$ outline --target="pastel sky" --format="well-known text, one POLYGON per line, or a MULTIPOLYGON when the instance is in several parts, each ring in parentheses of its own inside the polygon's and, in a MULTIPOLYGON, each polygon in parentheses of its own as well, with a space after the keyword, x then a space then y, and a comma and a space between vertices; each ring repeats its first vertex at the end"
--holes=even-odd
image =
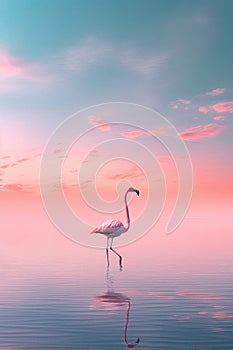
MULTIPOLYGON (((29 0, 2 0, 0 4, 0 119, 1 125, 0 192, 26 193, 39 193, 39 171, 41 154, 51 133, 65 118, 83 108, 110 101, 121 101, 137 103, 154 109, 166 117, 177 128, 180 138, 185 141, 191 155, 194 171, 194 193, 197 199, 218 199, 232 196, 232 168, 233 85, 232 76, 233 48, 232 44, 233 22, 233 3, 227 0, 167 1, 141 1, 135 0, 119 1, 29 0)), ((108 168, 103 176, 106 191, 111 193, 111 185, 114 180, 134 177, 136 184, 140 186, 141 173, 131 165, 112 168, 112 175, 108 168)), ((94 115, 89 117, 89 124, 96 128, 96 136, 113 131, 108 124, 94 115)), ((142 130, 122 129, 117 132, 125 139, 136 140, 150 138, 142 130)), ((74 186, 76 179, 72 177, 83 154, 79 154, 75 162, 71 159, 67 167, 66 184, 74 186)), ((62 156, 62 145, 58 145, 53 154, 54 158, 62 156)), ((160 153, 160 159, 166 169, 166 155, 160 153)), ((154 130, 151 124, 151 132, 156 134, 164 131, 154 130)), ((174 183, 174 175, 167 180, 174 183)))
MULTIPOLYGON (((124 320, 127 299, 132 299, 132 317, 137 314, 136 305, 147 327, 151 322, 149 308, 155 304, 156 342, 163 340, 159 318, 161 313, 164 330, 167 324, 175 330, 189 322, 197 345, 201 338, 196 337, 197 323, 200 318, 203 337, 213 330, 224 345, 233 315, 231 299, 233 250, 233 136, 233 0, 0 0, 0 276, 1 282, 0 301, 3 311, 0 326, 5 330, 0 338, 0 350, 30 348, 30 336, 36 348, 47 340, 52 345, 53 329, 61 340, 64 322, 76 328, 65 333, 64 342, 71 340, 78 349, 82 331, 75 326, 79 321, 85 325, 85 309, 90 308, 86 315, 88 320, 96 310, 91 329, 104 315, 100 297, 107 288, 112 292, 114 287, 119 298, 121 292, 127 296, 121 300, 119 317, 124 320), (89 233, 97 226, 109 219, 116 219, 126 223, 124 195, 126 187, 132 186, 140 190, 140 196, 129 193, 130 230, 113 240, 114 247, 123 256, 123 271, 119 271, 117 256, 110 251, 110 270, 106 269, 106 239, 102 235, 89 233), (49 141, 68 118, 84 108, 80 122, 68 130, 73 137, 82 130, 91 129, 74 143, 62 134, 51 147, 49 141), (148 114, 128 109, 125 116, 115 109, 117 102, 142 105, 167 119, 167 123, 147 119, 148 114), (189 151, 193 172, 193 187, 190 181, 190 173, 186 167, 189 157, 177 147, 178 143, 189 151), (189 192, 193 194, 189 205, 177 194, 189 192), (159 139, 170 142, 173 158, 159 139), (86 109, 106 102, 105 114, 100 109, 86 109), (117 124, 112 116, 117 115, 123 122, 117 124), (148 298, 149 306, 143 309, 144 298, 148 298), (21 332, 24 344, 16 341, 21 332), (35 329, 38 329, 38 342, 34 339, 35 329), (136 128, 140 122, 148 128, 136 128), (166 306, 172 312, 170 321, 166 306), (16 346, 5 347, 12 341, 16 346), (181 324, 173 327, 171 321, 181 324), (48 336, 43 327, 48 327, 48 336), (107 102, 115 102, 114 107, 107 102), (59 323, 54 323, 53 315, 59 323)), ((141 330, 143 344, 153 344, 141 330)), ((186 338, 191 334, 186 326, 184 331, 186 338)), ((115 303, 111 308, 111 313, 120 306, 115 303)), ((129 325, 130 338, 134 339, 133 330, 129 325)), ((100 333, 100 339, 105 339, 104 333, 100 333)), ((179 340, 184 344, 183 334, 179 340)))

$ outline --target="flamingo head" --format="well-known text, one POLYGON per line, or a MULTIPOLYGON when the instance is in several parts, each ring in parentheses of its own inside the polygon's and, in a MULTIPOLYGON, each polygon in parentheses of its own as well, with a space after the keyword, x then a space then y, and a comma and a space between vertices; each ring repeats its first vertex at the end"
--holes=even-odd
POLYGON ((130 187, 127 192, 136 192, 139 197, 139 195, 140 193, 138 189, 134 189, 133 187, 130 187))

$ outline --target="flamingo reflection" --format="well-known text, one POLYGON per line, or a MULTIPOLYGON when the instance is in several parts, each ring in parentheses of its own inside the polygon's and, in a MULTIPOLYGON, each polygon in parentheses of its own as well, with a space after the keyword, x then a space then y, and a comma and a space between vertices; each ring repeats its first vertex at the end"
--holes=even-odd
POLYGON ((127 339, 127 331, 129 320, 129 316, 131 304, 131 299, 121 293, 117 293, 113 291, 107 291, 106 293, 101 295, 97 296, 94 297, 95 303, 91 306, 94 308, 99 309, 103 307, 104 308, 108 310, 113 310, 120 309, 126 305, 127 306, 125 319, 124 332, 124 341, 127 348, 133 348, 137 345, 138 345, 140 340, 139 338, 134 342, 129 343, 127 339))
POLYGON ((125 305, 127 305, 125 320, 124 331, 124 341, 127 348, 131 349, 135 347, 135 346, 139 344, 139 338, 134 342, 130 343, 128 342, 127 337, 127 331, 129 320, 130 302, 130 298, 129 298, 123 294, 119 293, 116 293, 112 291, 107 291, 106 293, 95 297, 95 301, 96 301, 101 304, 108 306, 108 310, 119 309, 121 308, 125 305))

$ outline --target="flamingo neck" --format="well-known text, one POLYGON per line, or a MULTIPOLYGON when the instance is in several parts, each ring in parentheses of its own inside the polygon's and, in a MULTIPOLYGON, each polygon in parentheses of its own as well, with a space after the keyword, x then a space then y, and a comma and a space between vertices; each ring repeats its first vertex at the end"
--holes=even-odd
POLYGON ((128 206, 127 201, 127 196, 129 192, 127 191, 125 195, 125 199, 126 213, 126 218, 127 224, 125 228, 126 231, 129 230, 130 224, 130 219, 128 206))

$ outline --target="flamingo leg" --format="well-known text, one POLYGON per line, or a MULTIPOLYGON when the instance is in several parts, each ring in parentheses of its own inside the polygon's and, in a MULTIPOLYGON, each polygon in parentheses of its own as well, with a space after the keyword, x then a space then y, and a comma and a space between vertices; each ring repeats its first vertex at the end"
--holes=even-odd
POLYGON ((107 264, 109 268, 109 252, 108 248, 109 244, 109 238, 107 238, 107 243, 106 250, 107 264))
POLYGON ((121 268, 122 266, 122 256, 118 253, 112 248, 113 238, 111 240, 110 246, 110 250, 114 252, 119 258, 119 264, 121 268))

